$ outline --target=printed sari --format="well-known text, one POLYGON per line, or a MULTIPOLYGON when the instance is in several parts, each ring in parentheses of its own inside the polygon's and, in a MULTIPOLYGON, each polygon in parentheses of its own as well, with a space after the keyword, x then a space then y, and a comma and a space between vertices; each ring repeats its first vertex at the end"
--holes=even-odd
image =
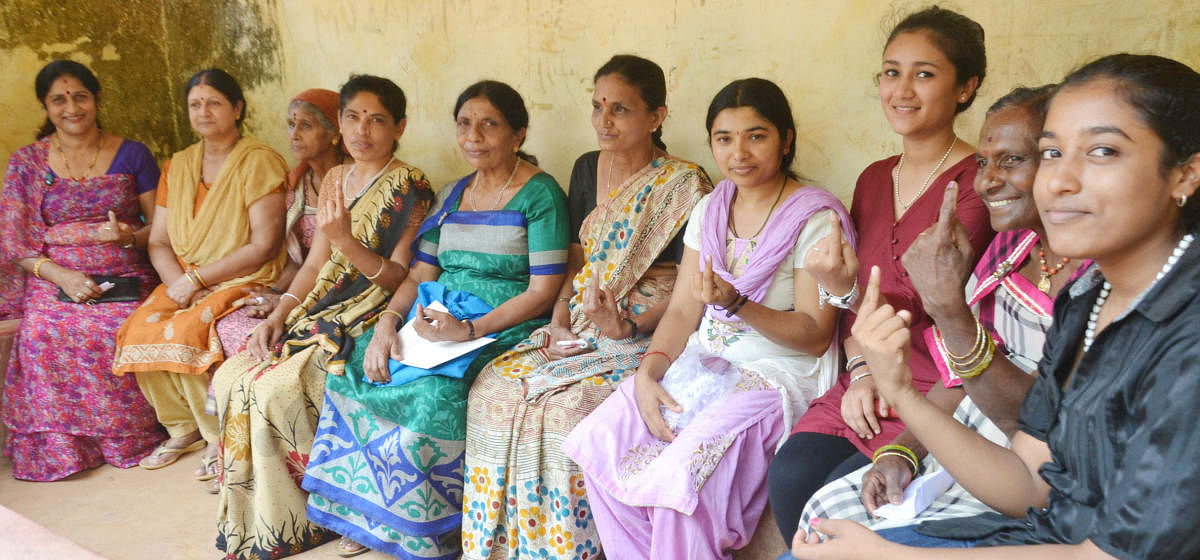
MULTIPOLYGON (((348 358, 355 350, 355 339, 372 325, 392 294, 369 280, 335 247, 320 270, 313 288, 286 320, 287 331, 275 360, 259 362, 246 351, 231 357, 214 373, 213 386, 217 399, 221 433, 218 445, 222 467, 217 546, 228 559, 267 559, 294 554, 320 544, 336 535, 309 522, 305 515, 306 493, 300 487, 316 430, 327 375, 343 375, 348 358)), ((381 257, 389 258, 406 228, 423 220, 432 194, 423 172, 403 164, 386 173, 349 207, 353 236, 381 257)), ((342 167, 330 171, 320 197, 341 196, 342 167)))
MULTIPOLYGON (((302 486, 310 492, 308 515, 315 523, 343 534, 365 546, 400 558, 448 560, 459 556, 468 391, 481 368, 547 321, 536 317, 505 329, 471 362, 462 378, 428 374, 398 386, 377 386, 364 380, 362 357, 374 330, 359 337, 345 376, 329 376, 316 439, 302 486)), ((437 281, 448 290, 467 292, 494 308, 527 290, 531 276, 565 274, 568 221, 565 196, 553 178, 543 172, 530 178, 502 209, 494 211, 457 211, 462 194, 473 175, 440 192, 441 203, 421 228, 416 258, 443 270, 437 281)))
POLYGON ((650 340, 647 335, 621 340, 605 338, 583 312, 582 295, 598 268, 619 309, 636 316, 668 299, 675 282, 675 266, 652 266, 683 226, 696 202, 712 188, 705 173, 698 165, 668 156, 657 158, 610 193, 585 219, 579 233, 586 263, 573 280, 575 294, 570 303, 570 330, 593 349, 587 353, 552 361, 545 349, 549 341, 549 326, 541 328, 487 365, 477 379, 468 398, 463 543, 464 558, 515 558, 519 557, 592 558, 599 553, 600 543, 593 524, 578 466, 561 451, 561 443, 571 429, 613 392, 622 379, 633 373, 650 340))

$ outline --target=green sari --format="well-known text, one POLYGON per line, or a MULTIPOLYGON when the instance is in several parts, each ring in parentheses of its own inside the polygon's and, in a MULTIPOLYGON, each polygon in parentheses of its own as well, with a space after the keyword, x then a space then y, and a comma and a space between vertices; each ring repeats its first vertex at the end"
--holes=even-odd
MULTIPOLYGON (((473 360, 462 379, 432 374, 395 387, 371 385, 363 376, 362 357, 374 331, 368 331, 358 338, 346 375, 328 377, 318 433, 302 486, 310 492, 308 515, 313 521, 369 547, 400 558, 447 559, 458 557, 462 502, 467 397, 473 380, 483 366, 547 321, 538 317, 507 328, 473 360)), ((551 176, 541 173, 532 177, 500 211, 462 212, 456 211, 471 175, 444 190, 436 211, 422 227, 416 259, 442 268, 438 281, 449 289, 470 292, 494 308, 527 290, 531 276, 565 274, 568 222, 565 195, 551 176)))

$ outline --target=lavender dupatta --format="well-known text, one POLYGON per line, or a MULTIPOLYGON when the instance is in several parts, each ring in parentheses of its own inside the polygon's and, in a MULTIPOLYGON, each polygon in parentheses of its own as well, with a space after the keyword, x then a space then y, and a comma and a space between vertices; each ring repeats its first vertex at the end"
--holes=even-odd
MULTIPOLYGON (((713 271, 752 301, 761 302, 779 265, 793 250, 797 238, 810 217, 822 210, 829 209, 835 211, 840 219, 844 238, 856 249, 857 236, 849 215, 842 203, 828 191, 816 186, 803 186, 784 201, 769 219, 761 234, 756 248, 743 274, 736 279, 728 272, 725 260, 729 210, 737 186, 727 179, 721 181, 713 191, 704 218, 701 242, 700 262, 704 263, 705 257, 712 256, 713 271)), ((709 313, 713 312, 717 306, 709 305, 709 313)))

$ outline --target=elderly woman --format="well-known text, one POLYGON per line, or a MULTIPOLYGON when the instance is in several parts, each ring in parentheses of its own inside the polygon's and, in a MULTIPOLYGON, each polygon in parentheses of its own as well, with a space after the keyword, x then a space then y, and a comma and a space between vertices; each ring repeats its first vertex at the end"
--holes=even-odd
POLYGON ((112 335, 157 280, 143 251, 150 228, 141 224, 152 219, 159 169, 146 146, 100 129, 97 117, 101 86, 91 70, 74 61, 56 60, 45 66, 35 78, 35 90, 47 117, 36 142, 17 150, 10 158, 0 197, 0 276, 6 284, 3 295, 23 311, 5 384, 3 419, 9 430, 4 453, 11 458, 15 478, 40 481, 56 480, 106 462, 123 469, 133 466, 163 439, 152 410, 131 379, 107 375, 115 349, 112 335), (118 284, 106 292, 101 286, 106 282, 118 284))
MULTIPOLYGON (((1045 228, 1033 199, 1033 183, 1040 159, 1037 143, 1052 87, 1017 88, 991 106, 980 132, 975 190, 988 206, 991 224, 998 233, 971 273, 966 272, 974 258, 967 245, 954 242, 958 226, 949 206, 945 207, 947 223, 938 223, 917 239, 901 259, 907 269, 929 272, 913 280, 935 325, 924 333, 943 382, 930 389, 931 399, 947 408, 958 405, 954 417, 994 442, 1008 446, 1008 437, 1015 430, 1021 402, 1030 388, 1052 318, 1054 300, 1067 281, 1086 268, 1087 262, 1058 256, 1045 241, 1045 228), (995 341, 998 352, 986 368, 976 371, 961 369, 961 357, 969 355, 978 338, 979 326, 995 341), (965 298, 946 288, 966 280, 965 298), (936 398, 945 391, 948 398, 936 398)), ((929 473, 941 467, 930 458, 921 472, 916 469, 926 455, 925 447, 907 430, 890 442, 889 452, 882 453, 870 465, 826 485, 809 501, 800 523, 803 527, 812 517, 850 519, 878 530, 933 519, 968 515, 991 510, 957 483, 938 497, 916 520, 872 518, 878 506, 902 501, 902 493, 918 472, 929 473), (905 458, 910 451, 916 462, 905 458)))
MULTIPOLYGON (((286 166, 281 156, 265 144, 239 133, 246 109, 242 90, 234 78, 218 68, 199 71, 189 79, 186 90, 189 120, 201 141, 172 156, 156 193, 156 211, 149 241, 150 259, 163 282, 123 324, 117 334, 117 347, 112 369, 118 376, 133 372, 142 391, 171 437, 140 463, 146 469, 158 469, 174 463, 181 454, 204 447, 207 441, 206 459, 216 454, 217 418, 204 412, 210 369, 224 361, 224 352, 216 330, 216 322, 234 309, 234 303, 244 295, 244 287, 274 283, 287 259, 282 248, 286 166)), ((196 477, 209 478, 204 464, 196 477)))
POLYGON ((218 321, 217 330, 227 357, 240 352, 251 332, 277 305, 281 294, 291 283, 311 247, 316 229, 316 221, 318 190, 327 171, 342 163, 345 156, 340 142, 339 123, 339 97, 337 93, 326 89, 309 89, 298 94, 289 104, 287 122, 291 152, 298 163, 288 174, 287 211, 285 225, 288 261, 276 282, 267 288, 255 287, 247 289, 247 297, 241 301, 242 307, 218 321))
POLYGON ((459 97, 453 111, 461 154, 477 171, 444 188, 418 235, 417 263, 371 332, 361 336, 346 375, 328 377, 318 434, 302 486, 311 493, 307 515, 315 522, 345 535, 340 552, 350 555, 362 549, 360 544, 403 558, 454 558, 460 549, 467 393, 480 369, 542 325, 561 287, 567 263, 568 216, 565 196, 554 179, 537 168, 532 158, 519 151, 527 132, 528 116, 519 94, 504 83, 486 81, 469 86, 459 97), (427 359, 441 355, 442 350, 420 350, 430 342, 468 342, 486 335, 495 341, 442 364, 403 364, 406 358, 427 359), (403 347, 397 328, 407 320, 418 347, 403 347), (437 303, 449 313, 429 307, 437 303))
POLYGON ((564 283, 549 324, 483 368, 468 398, 463 543, 464 558, 517 558, 545 550, 560 558, 578 557, 586 550, 596 551, 600 541, 582 490, 582 472, 560 449, 562 439, 633 371, 667 305, 682 247, 682 229, 694 204, 712 188, 704 171, 696 165, 669 155, 661 141, 661 124, 666 115, 666 84, 662 70, 652 61, 620 54, 600 68, 594 79, 592 122, 601 150, 582 155, 575 163, 569 195, 571 242, 568 254, 568 283, 564 283), (611 235, 620 236, 620 243, 611 243, 611 235))
POLYGON ((706 118, 712 153, 725 179, 694 208, 684 236, 685 250, 679 273, 689 284, 673 291, 668 308, 635 374, 568 435, 562 449, 581 466, 595 523, 607 557, 624 559, 695 558, 730 558, 733 550, 748 544, 767 501, 765 481, 768 464, 792 419, 833 382, 837 356, 833 341, 839 312, 830 305, 819 306, 817 284, 804 260, 810 248, 844 230, 852 246, 853 230, 843 205, 826 190, 805 184, 789 169, 795 156, 796 130, 785 94, 771 81, 753 78, 728 83, 712 100, 706 118))
POLYGON ((222 467, 218 546, 228 558, 257 559, 299 552, 328 540, 332 534, 308 522, 305 515, 306 494, 299 486, 317 427, 317 418, 327 373, 341 374, 354 346, 354 339, 379 317, 393 291, 404 281, 412 255, 410 248, 433 196, 423 172, 394 158, 397 142, 405 128, 406 99, 401 89, 387 78, 357 74, 341 88, 341 125, 353 163, 334 168, 326 174, 318 199, 317 229, 308 257, 272 313, 253 331, 246 351, 230 358, 213 376, 221 424, 222 467))

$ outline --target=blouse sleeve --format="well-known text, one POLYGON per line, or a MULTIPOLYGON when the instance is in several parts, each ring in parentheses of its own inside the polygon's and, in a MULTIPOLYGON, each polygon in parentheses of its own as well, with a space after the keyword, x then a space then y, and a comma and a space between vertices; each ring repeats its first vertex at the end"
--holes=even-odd
POLYGON ((690 215, 684 230, 683 242, 685 246, 699 252, 701 248, 701 230, 703 223, 705 214, 711 195, 705 195, 696 205, 690 215))
POLYGON ((534 275, 553 275, 566 273, 569 219, 566 196, 553 178, 545 174, 539 174, 529 180, 536 181, 543 194, 532 197, 532 202, 526 210, 526 223, 529 257, 529 274, 534 275))
POLYGON ((156 189, 160 179, 160 170, 156 161, 150 151, 143 143, 127 140, 130 145, 127 163, 128 167, 127 172, 134 177, 136 185, 136 193, 140 195, 156 189))
POLYGON ((168 195, 167 177, 172 162, 168 160, 164 165, 158 181, 155 197, 155 205, 161 207, 167 207, 168 195))
POLYGON ((579 157, 574 164, 569 185, 568 206, 570 221, 569 242, 573 244, 581 244, 579 235, 583 222, 596 205, 594 198, 595 188, 595 166, 589 165, 590 153, 579 157), (589 205, 589 193, 592 194, 589 205))
POLYGON ((1105 501, 1095 511, 1096 526, 1090 538, 1099 548, 1118 558, 1200 558, 1200 537, 1195 529, 1200 525, 1200 481, 1197 477, 1196 465, 1200 464, 1200 432, 1195 425, 1195 404, 1200 398, 1200 348, 1195 343, 1195 329, 1178 329, 1171 343, 1162 345, 1159 363, 1150 365, 1137 387, 1135 400, 1129 407, 1130 421, 1125 424, 1134 428, 1127 434, 1121 434, 1125 446, 1123 459, 1101 493, 1105 501))
POLYGON ((0 194, 0 262, 39 256, 43 250, 47 226, 41 212, 43 194, 41 170, 35 165, 33 146, 27 146, 11 155, 0 194))

